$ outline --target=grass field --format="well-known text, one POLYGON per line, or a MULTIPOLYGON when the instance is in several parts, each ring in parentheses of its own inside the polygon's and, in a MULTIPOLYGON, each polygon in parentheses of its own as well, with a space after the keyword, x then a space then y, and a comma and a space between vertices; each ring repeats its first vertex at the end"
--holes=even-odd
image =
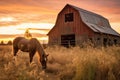
POLYGON ((45 50, 46 53, 49 54, 48 61, 48 67, 44 72, 41 68, 41 66, 38 60, 39 59, 36 52, 36 56, 35 54, 32 64, 29 64, 29 54, 24 52, 19 51, 17 56, 15 60, 13 57, 12 50, 12 46, 0 46, 0 80, 120 80, 120 47, 112 46, 113 47, 101 48, 96 48, 88 47, 84 48, 76 47, 67 49, 69 48, 67 48, 55 46, 53 47, 47 47, 45 50))

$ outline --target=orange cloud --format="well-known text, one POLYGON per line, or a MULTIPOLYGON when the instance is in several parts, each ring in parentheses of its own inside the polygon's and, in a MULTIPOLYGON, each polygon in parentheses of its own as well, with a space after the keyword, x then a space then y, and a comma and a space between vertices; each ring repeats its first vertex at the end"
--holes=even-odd
MULTIPOLYGON (((120 0, 97 0, 99 1, 93 0, 0 0, 0 19, 4 17, 4 18, 9 17, 11 17, 15 19, 17 21, 7 21, 9 22, 4 21, 0 22, 0 27, 5 27, 5 26, 9 28, 11 25, 15 27, 16 25, 18 26, 24 23, 36 23, 34 24, 41 23, 50 23, 54 24, 56 20, 57 16, 57 15, 63 8, 68 3, 79 7, 93 12, 101 15, 107 18, 110 22, 113 27, 116 27, 113 29, 117 29, 118 31, 118 27, 115 26, 120 26, 120 0)), ((3 36, 3 34, 0 38, 5 37, 9 38, 7 37, 9 36, 3 36)), ((27 26, 25 25, 24 25, 25 27, 27 26)), ((29 24, 28 25, 29 27, 29 24)))
MULTIPOLYGON (((75 0, 77 1, 71 0, 20 0, 22 1, 14 0, 1 0, 0 3, 0 16, 6 16, 10 15, 18 19, 20 21, 17 23, 24 22, 48 22, 55 23, 56 17, 59 11, 68 3, 69 3, 76 6, 80 7, 87 10, 92 11, 94 12, 102 15, 105 16, 112 21, 116 21, 114 18, 114 14, 115 15, 119 15, 120 13, 120 1, 118 0, 101 0, 97 1, 93 0, 75 0), (112 19, 111 17, 110 14, 111 15, 113 15, 112 19), (113 19, 115 20, 112 20, 113 19)), ((119 20, 119 16, 115 17, 115 19, 116 17, 118 21, 119 20)))

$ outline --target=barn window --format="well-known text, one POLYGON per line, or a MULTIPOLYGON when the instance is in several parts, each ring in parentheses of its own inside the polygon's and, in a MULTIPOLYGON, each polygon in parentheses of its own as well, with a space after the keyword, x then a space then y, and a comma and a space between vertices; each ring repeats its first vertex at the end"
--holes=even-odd
POLYGON ((65 14, 65 22, 69 22, 73 21, 73 13, 67 13, 69 14, 65 14))

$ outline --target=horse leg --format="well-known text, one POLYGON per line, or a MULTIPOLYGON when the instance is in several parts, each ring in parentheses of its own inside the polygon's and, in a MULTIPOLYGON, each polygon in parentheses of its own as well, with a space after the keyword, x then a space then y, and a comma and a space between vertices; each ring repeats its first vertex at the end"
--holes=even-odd
POLYGON ((15 57, 18 51, 18 47, 15 47, 14 45, 13 50, 14 55, 15 57))
POLYGON ((29 54, 30 60, 30 64, 32 62, 34 54, 35 54, 35 51, 30 51, 29 54))

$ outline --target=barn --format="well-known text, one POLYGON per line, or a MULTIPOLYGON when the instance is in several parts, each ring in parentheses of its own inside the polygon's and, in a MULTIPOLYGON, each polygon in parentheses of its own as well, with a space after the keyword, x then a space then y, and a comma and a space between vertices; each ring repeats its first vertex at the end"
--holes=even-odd
POLYGON ((49 31, 48 35, 49 39, 48 44, 51 45, 60 45, 67 46, 71 45, 72 46, 81 45, 86 42, 89 41, 96 45, 103 46, 109 45, 118 44, 120 40, 120 35, 114 30, 111 27, 108 20, 104 17, 98 14, 85 10, 69 4, 66 4, 66 5, 59 13, 57 17, 56 22, 53 28, 49 31))

